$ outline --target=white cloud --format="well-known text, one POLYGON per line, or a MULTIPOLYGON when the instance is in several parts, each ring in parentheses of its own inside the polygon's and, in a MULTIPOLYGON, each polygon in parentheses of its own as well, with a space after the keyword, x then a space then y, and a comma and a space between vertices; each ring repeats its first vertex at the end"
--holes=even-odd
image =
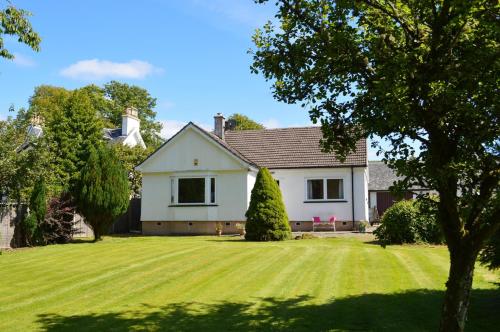
POLYGON ((88 60, 81 60, 61 70, 60 75, 74 79, 81 79, 88 80, 97 79, 97 80, 115 78, 142 79, 154 73, 159 73, 163 71, 161 68, 158 68, 147 62, 138 60, 130 60, 132 61, 122 63, 96 59, 92 59, 88 60))
POLYGON ((319 126, 313 124, 309 121, 305 123, 294 123, 287 125, 283 124, 281 121, 274 118, 270 118, 262 122, 265 128, 270 129, 278 128, 295 127, 300 127, 319 126))
MULTIPOLYGON (((168 139, 175 135, 178 131, 184 127, 188 122, 181 121, 175 120, 162 120, 164 121, 159 121, 162 123, 163 127, 160 133, 160 136, 165 139, 168 139)), ((208 131, 209 131, 213 130, 211 126, 203 123, 199 124, 197 122, 197 125, 208 131)))
POLYGON ((283 127, 283 126, 277 119, 272 118, 265 120, 263 123, 264 127, 268 129, 279 128, 283 127))
POLYGON ((14 64, 15 64, 22 67, 33 67, 36 65, 35 61, 31 58, 18 53, 14 53, 14 59, 12 60, 14 64))

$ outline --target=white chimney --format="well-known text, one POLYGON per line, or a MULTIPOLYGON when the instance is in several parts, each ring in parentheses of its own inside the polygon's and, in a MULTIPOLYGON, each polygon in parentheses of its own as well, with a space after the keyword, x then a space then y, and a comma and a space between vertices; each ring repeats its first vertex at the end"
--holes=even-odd
POLYGON ((136 108, 132 107, 128 107, 125 111, 122 116, 122 136, 128 136, 132 130, 136 129, 137 128, 138 129, 140 125, 140 121, 138 117, 138 111, 136 108))
POLYGON ((214 117, 214 131, 215 135, 222 139, 224 139, 225 123, 225 119, 222 113, 217 113, 214 117))

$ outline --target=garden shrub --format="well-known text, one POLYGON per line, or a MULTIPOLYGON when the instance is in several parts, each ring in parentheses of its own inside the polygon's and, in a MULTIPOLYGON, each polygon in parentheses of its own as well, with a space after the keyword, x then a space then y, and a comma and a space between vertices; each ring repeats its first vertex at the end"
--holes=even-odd
POLYGON ((49 200, 48 209, 44 220, 39 226, 41 231, 42 237, 41 239, 43 244, 62 244, 69 243, 73 238, 75 231, 75 226, 74 215, 76 208, 74 200, 69 193, 62 193, 59 197, 55 197, 49 200))
POLYGON ((390 244, 397 244, 423 242, 428 243, 443 243, 443 238, 441 228, 437 221, 434 199, 428 200, 406 200, 398 202, 386 210, 382 218, 380 227, 374 231, 375 236, 383 245, 390 244))
POLYGON ((417 232, 419 241, 427 243, 438 244, 444 243, 444 236, 440 225, 437 219, 437 208, 438 196, 432 196, 427 198, 413 201, 418 210, 417 221, 415 225, 417 232))
POLYGON ((275 180, 266 168, 261 168, 257 175, 256 182, 252 191, 250 204, 246 214, 247 221, 246 224, 246 232, 245 239, 253 241, 275 241, 291 239, 291 230, 288 222, 288 218, 282 198, 281 191, 275 180))
POLYGON ((374 233, 378 240, 384 244, 392 244, 413 243, 417 241, 416 230, 416 226, 415 226, 418 214, 418 210, 413 201, 405 200, 395 204, 386 210, 381 220, 381 224, 374 232, 374 233))

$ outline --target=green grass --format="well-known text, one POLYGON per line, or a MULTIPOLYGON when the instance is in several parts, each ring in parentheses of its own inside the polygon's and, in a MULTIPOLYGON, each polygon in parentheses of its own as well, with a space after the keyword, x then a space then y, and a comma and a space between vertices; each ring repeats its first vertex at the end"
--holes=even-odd
MULTIPOLYGON (((207 331, 247 330, 309 331, 343 330, 406 331, 436 330, 448 267, 448 254, 445 247, 415 246, 393 246, 385 248, 353 238, 317 239, 271 243, 250 243, 233 238, 199 237, 108 237, 100 243, 78 243, 12 251, 0 255, 0 331, 124 331, 131 330, 176 331, 196 330, 207 331)), ((500 325, 500 275, 477 266, 468 327, 469 331, 497 330, 500 325)))

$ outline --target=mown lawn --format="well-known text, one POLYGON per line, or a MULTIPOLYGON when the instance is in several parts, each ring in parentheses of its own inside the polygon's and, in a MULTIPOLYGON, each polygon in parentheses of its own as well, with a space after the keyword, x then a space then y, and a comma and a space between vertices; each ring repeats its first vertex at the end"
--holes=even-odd
MULTIPOLYGON (((434 330, 438 327, 439 313, 448 266, 448 255, 445 247, 411 246, 394 246, 385 248, 353 238, 320 239, 267 243, 248 243, 237 238, 195 237, 108 237, 100 243, 79 243, 13 251, 0 255, 0 331, 115 331, 138 330, 165 331, 223 331, 238 330, 319 331, 334 330, 411 331, 434 330)), ((500 275, 479 267, 476 271, 471 311, 468 324, 468 331, 497 331, 500 324, 500 275)))

